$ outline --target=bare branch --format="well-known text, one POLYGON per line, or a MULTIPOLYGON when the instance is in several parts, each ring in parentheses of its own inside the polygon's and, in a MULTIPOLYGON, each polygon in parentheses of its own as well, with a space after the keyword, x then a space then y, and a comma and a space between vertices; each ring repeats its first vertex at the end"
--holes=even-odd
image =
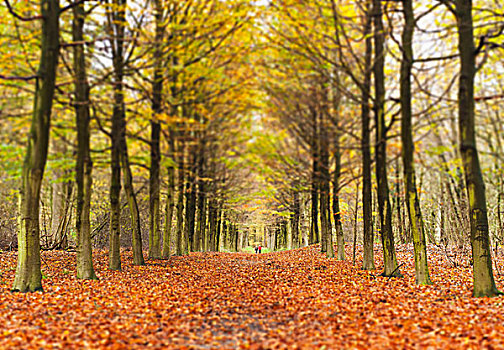
POLYGON ((22 16, 16 12, 15 12, 10 3, 9 0, 4 0, 6 6, 11 14, 16 18, 22 21, 32 21, 41 19, 44 17, 40 16, 26 17, 22 16))

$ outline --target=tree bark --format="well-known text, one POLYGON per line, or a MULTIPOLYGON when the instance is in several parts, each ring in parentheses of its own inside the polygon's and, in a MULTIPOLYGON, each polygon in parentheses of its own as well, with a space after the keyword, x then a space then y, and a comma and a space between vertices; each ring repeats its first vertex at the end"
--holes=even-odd
POLYGON ((120 201, 121 183, 122 121, 124 113, 123 75, 124 65, 123 59, 125 22, 126 0, 113 0, 115 10, 110 12, 108 18, 109 33, 115 33, 115 35, 111 40, 111 44, 113 56, 114 82, 113 92, 114 98, 111 133, 111 170, 110 193, 110 224, 109 247, 109 268, 112 270, 121 270, 120 251, 120 226, 121 208, 120 201))
POLYGON ((20 226, 18 234, 18 260, 15 278, 11 291, 28 292, 42 290, 42 282, 40 251, 39 208, 40 192, 48 151, 51 112, 54 93, 59 51, 59 15, 60 11, 59 0, 41 0, 41 10, 42 19, 41 55, 36 86, 30 133, 28 139, 28 144, 22 172, 22 187, 20 205, 20 226))
POLYGON ((169 147, 169 152, 171 163, 168 167, 168 190, 166 202, 165 221, 165 226, 163 234, 163 246, 161 254, 163 258, 169 258, 171 250, 172 225, 175 206, 174 200, 175 192, 175 171, 174 162, 175 152, 175 144, 173 134, 173 132, 170 128, 169 133, 169 141, 168 139, 169 147))
POLYGON ((185 174, 184 165, 184 149, 185 149, 183 141, 180 141, 179 149, 178 172, 178 189, 177 212, 176 252, 176 256, 180 256, 184 255, 183 243, 184 235, 184 217, 183 213, 184 209, 184 199, 185 179, 184 172, 185 174))
POLYGON ((426 247, 425 235, 416 184, 414 161, 414 146, 412 134, 411 76, 411 71, 413 63, 413 55, 412 44, 415 22, 412 4, 412 0, 403 0, 403 10, 405 21, 402 37, 402 55, 400 81, 401 123, 402 156, 406 203, 409 217, 410 229, 412 234, 415 254, 415 270, 416 284, 427 285, 432 284, 429 274, 426 247))
MULTIPOLYGON (((209 202, 209 219, 208 217, 209 223, 209 245, 208 250, 211 251, 216 251, 217 233, 217 207, 216 200, 212 198, 209 202)), ((240 248, 240 245, 238 245, 238 248, 240 248)))
POLYGON ((481 171, 478 155, 475 133, 474 78, 476 73, 472 13, 472 0, 455 0, 459 39, 458 46, 461 60, 458 97, 459 119, 459 143, 464 167, 466 188, 469 201, 470 233, 473 262, 473 296, 479 297, 503 294, 496 289, 492 268, 486 200, 485 186, 481 171))
MULTIPOLYGON (((197 161, 193 158, 194 162, 192 168, 188 173, 187 189, 186 194, 186 211, 185 215, 187 224, 187 244, 190 251, 194 251, 194 243, 195 230, 196 208, 196 183, 194 174, 197 170, 197 161)), ((197 154, 194 158, 198 158, 197 154)))
POLYGON ((327 130, 327 123, 324 122, 328 119, 326 113, 321 113, 320 138, 320 206, 322 246, 322 252, 325 252, 327 257, 334 258, 334 252, 332 236, 332 228, 330 216, 331 212, 330 205, 330 183, 331 181, 329 171, 329 138, 327 130))
POLYGON ((312 112, 312 138, 311 142, 312 160, 312 168, 311 201, 311 223, 309 241, 310 244, 319 243, 319 228, 318 224, 319 214, 318 208, 319 198, 319 160, 318 125, 318 120, 317 113, 314 109, 312 112))
POLYGON ((374 257, 374 236, 372 220, 372 188, 371 165, 370 138, 370 110, 369 106, 371 82, 371 65, 372 49, 371 28, 371 21, 372 17, 369 2, 367 2, 366 15, 366 20, 364 32, 365 42, 365 73, 362 91, 361 102, 362 138, 361 137, 362 159, 362 170, 363 184, 362 188, 363 208, 363 239, 364 243, 363 260, 362 270, 375 270, 374 257))
POLYGON ((300 220, 300 202, 299 193, 297 189, 295 189, 293 193, 293 213, 291 217, 292 226, 291 230, 292 242, 292 248, 298 248, 300 245, 299 224, 300 220))
POLYGON ((335 148, 334 154, 335 168, 332 181, 333 187, 333 212, 337 243, 337 259, 342 261, 345 260, 345 245, 343 229, 341 219, 340 207, 339 192, 341 169, 341 152, 340 145, 339 116, 340 94, 337 88, 334 92, 333 101, 334 116, 336 127, 333 143, 335 148))
POLYGON ((132 229, 132 239, 133 261, 133 265, 144 265, 145 263, 143 255, 140 216, 136 195, 133 186, 133 181, 126 140, 126 124, 125 117, 123 114, 122 119, 121 148, 122 150, 120 158, 123 172, 124 186, 125 193, 127 198, 131 221, 132 229))
MULTIPOLYGON (((133 187, 133 182, 128 153, 126 137, 126 125, 124 93, 124 48, 126 17, 125 13, 127 0, 114 0, 115 8, 109 20, 115 34, 114 40, 113 57, 114 83, 114 99, 115 103, 113 111, 113 144, 113 152, 119 152, 112 157, 118 157, 113 159, 113 167, 119 167, 119 162, 122 169, 124 182, 124 188, 128 203, 132 226, 133 262, 136 266, 144 264, 140 226, 140 220, 138 206, 135 193, 133 187), (118 136, 118 140, 114 139, 118 136)), ((111 241, 114 245, 111 249, 110 256, 115 255, 119 249, 119 233, 115 232, 116 237, 111 237, 111 241)), ((112 215, 120 215, 120 206, 118 202, 117 207, 118 212, 112 215)), ((119 185, 114 182, 119 180, 114 178, 112 181, 115 187, 119 185)), ((120 186, 117 192, 117 203, 119 200, 120 186)), ((117 168, 112 172, 116 176, 117 168)), ((116 260, 113 264, 117 264, 116 260)))
POLYGON ((386 135, 387 131, 385 121, 385 106, 384 47, 384 31, 382 19, 382 9, 380 0, 373 0, 374 32, 375 54, 374 74, 375 92, 374 110, 376 130, 376 171, 378 198, 378 203, 380 218, 380 225, 384 258, 384 267, 383 276, 401 276, 397 264, 392 226, 392 213, 389 195, 389 190, 387 176, 386 143, 386 135))
MULTIPOLYGON (((85 60, 84 44, 74 45, 75 103, 75 107, 77 131, 77 156, 76 173, 77 195, 76 229, 77 237, 77 279, 97 279, 93 266, 92 253, 92 245, 90 229, 90 213, 92 189, 92 161, 90 153, 90 135, 89 126, 90 122, 89 103, 89 85, 87 79, 85 60)), ((83 27, 84 29, 85 13, 84 4, 79 4, 73 7, 74 18, 73 23, 73 42, 80 43, 84 42, 83 27)))
POLYGON ((149 258, 159 258, 161 255, 160 238, 161 240, 160 227, 160 163, 161 159, 160 144, 160 139, 161 127, 158 116, 162 113, 163 79, 163 57, 162 52, 165 29, 163 14, 163 9, 161 0, 154 0, 154 12, 156 26, 155 30, 154 51, 154 69, 152 85, 152 110, 151 131, 150 156, 149 197, 149 250, 148 254, 149 258))

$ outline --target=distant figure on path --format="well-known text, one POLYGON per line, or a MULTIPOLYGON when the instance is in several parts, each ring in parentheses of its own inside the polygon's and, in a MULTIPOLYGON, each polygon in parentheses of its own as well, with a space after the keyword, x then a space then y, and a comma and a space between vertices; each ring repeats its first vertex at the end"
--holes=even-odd
POLYGON ((258 249, 258 253, 260 254, 262 249, 261 245, 259 245, 257 249, 258 249))
POLYGON ((257 245, 256 245, 254 249, 255 249, 255 253, 257 254, 258 253, 258 249, 259 249, 257 245))

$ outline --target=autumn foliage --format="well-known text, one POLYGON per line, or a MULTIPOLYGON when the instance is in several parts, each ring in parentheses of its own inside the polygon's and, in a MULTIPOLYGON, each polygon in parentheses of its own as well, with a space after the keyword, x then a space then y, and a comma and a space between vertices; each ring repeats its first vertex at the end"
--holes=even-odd
MULTIPOLYGON (((96 253, 96 268, 100 281, 82 281, 75 278, 75 254, 54 251, 42 253, 45 293, 10 293, 9 288, 14 277, 16 254, 3 252, 0 256, 1 281, 0 348, 18 349, 59 348, 169 348, 203 349, 214 348, 301 348, 305 349, 328 348, 499 348, 503 342, 502 298, 471 298, 472 282, 470 262, 457 259, 453 254, 435 246, 428 248, 434 286, 416 286, 414 282, 413 249, 408 245, 398 246, 398 261, 405 278, 400 279, 380 277, 377 271, 360 271, 361 250, 357 255, 357 264, 325 258, 316 246, 289 251, 257 255, 242 253, 193 253, 188 256, 148 262, 147 266, 132 266, 131 252, 124 252, 123 272, 107 271, 107 251, 96 253)), ((381 249, 375 249, 377 268, 382 264, 381 249)), ((503 265, 504 259, 500 257, 495 260, 498 267, 503 265)), ((498 286, 502 287, 503 277, 497 275, 498 286)))

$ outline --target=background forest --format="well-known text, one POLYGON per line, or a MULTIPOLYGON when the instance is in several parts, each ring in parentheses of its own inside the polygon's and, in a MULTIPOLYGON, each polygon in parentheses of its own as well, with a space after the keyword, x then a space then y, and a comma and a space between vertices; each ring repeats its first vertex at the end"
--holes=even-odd
MULTIPOLYGON (((377 242, 384 248, 384 276, 400 276, 400 269, 395 256, 395 245, 414 242, 417 284, 430 284, 425 244, 433 245, 456 264, 472 264, 485 281, 478 290, 475 278, 475 295, 496 295, 490 256, 501 253, 504 236, 503 128, 500 114, 504 108, 503 64, 504 8, 500 1, 482 0, 399 1, 285 0, 267 2, 235 0, 152 1, 120 0, 60 3, 56 0, 4 2, 0 8, 0 81, 2 93, 0 100, 0 249, 39 250, 68 249, 78 251, 77 274, 79 278, 94 278, 91 249, 109 249, 109 269, 121 269, 120 248, 133 249, 134 264, 143 265, 145 258, 156 259, 198 251, 239 251, 260 243, 272 251, 319 243, 328 256, 345 259, 344 245, 364 245, 363 269, 374 269, 373 246, 377 242)), ((36 290, 41 257, 19 254, 18 273, 26 267, 25 278, 16 278, 14 290, 36 290)))

